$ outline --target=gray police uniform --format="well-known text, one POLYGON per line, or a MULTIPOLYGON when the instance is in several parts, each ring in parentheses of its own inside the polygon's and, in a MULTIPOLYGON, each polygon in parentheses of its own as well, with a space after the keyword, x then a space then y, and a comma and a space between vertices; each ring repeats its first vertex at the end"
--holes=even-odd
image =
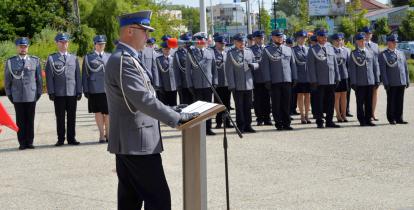
POLYGON ((180 82, 181 80, 180 86, 178 91, 180 100, 180 104, 190 104, 194 102, 193 96, 189 89, 190 87, 187 82, 186 67, 187 51, 185 48, 181 47, 173 54, 174 59, 173 62, 173 67, 175 71, 179 72, 180 82))
POLYGON ((349 62, 349 73, 351 84, 355 91, 357 103, 357 117, 361 125, 363 126, 371 123, 372 111, 372 101, 373 87, 379 84, 380 80, 379 75, 380 77, 378 62, 375 55, 372 51, 365 48, 364 50, 360 49, 353 50, 350 57, 349 62))
POLYGON ((253 104, 256 117, 257 124, 260 125, 264 124, 269 125, 271 124, 270 113, 271 109, 270 108, 270 97, 269 90, 266 89, 265 84, 266 79, 265 79, 263 66, 262 61, 262 56, 265 45, 258 46, 257 44, 249 48, 253 51, 253 53, 255 58, 255 62, 259 64, 259 68, 253 71, 253 77, 254 87, 253 91, 254 99, 253 104))
POLYGON ((296 93, 310 93, 310 85, 308 71, 306 64, 306 61, 309 49, 308 47, 303 45, 304 46, 295 45, 292 49, 295 60, 296 67, 297 71, 297 83, 295 89, 296 89, 296 93))
MULTIPOLYGON (((225 106, 230 113, 230 106, 231 92, 228 88, 228 83, 226 74, 225 63, 227 56, 227 52, 224 50, 221 52, 215 48, 212 48, 214 52, 215 56, 216 65, 217 73, 217 79, 218 83, 216 89, 217 93, 225 106)), ((223 113, 225 112, 221 112, 216 115, 216 120, 217 128, 220 128, 223 122, 223 113)), ((230 120, 226 118, 226 127, 231 127, 230 120)), ((215 103, 219 103, 219 99, 215 98, 215 103)))
POLYGON ((165 104, 171 106, 176 106, 177 104, 177 93, 178 87, 182 86, 181 85, 180 74, 179 70, 174 69, 173 66, 173 56, 168 55, 170 56, 167 57, 163 55, 161 55, 156 58, 156 65, 158 73, 159 79, 159 85, 160 91, 163 95, 159 99, 165 104))
POLYGON ((336 56, 337 61, 340 75, 341 80, 336 88, 336 92, 344 92, 348 91, 349 87, 348 78, 349 78, 348 73, 348 67, 349 53, 347 49, 342 47, 336 48, 335 46, 334 49, 336 56))
POLYGON ((251 126, 252 117, 251 116, 252 97, 253 83, 253 77, 252 70, 248 65, 255 62, 254 54, 250 49, 246 48, 244 50, 240 50, 236 48, 232 48, 227 54, 225 63, 225 67, 228 84, 228 88, 233 91, 233 97, 235 102, 236 116, 236 123, 238 127, 241 132, 250 132, 253 130, 251 126))
POLYGON ((149 47, 145 47, 143 51, 142 49, 142 52, 138 52, 138 54, 142 62, 145 67, 153 85, 156 89, 158 89, 160 85, 159 77, 158 72, 156 66, 156 57, 160 55, 154 48, 149 47))
POLYGON ((309 81, 313 84, 317 85, 317 93, 312 95, 316 96, 315 106, 316 106, 315 114, 316 122, 319 128, 323 126, 323 111, 326 110, 326 126, 330 126, 334 125, 333 121, 334 103, 334 96, 336 85, 340 80, 340 75, 335 53, 332 46, 322 46, 319 44, 317 44, 311 48, 310 48, 307 59, 307 64, 309 75, 309 81))
POLYGON ((410 82, 406 59, 404 53, 397 49, 394 50, 394 51, 387 49, 380 53, 378 58, 382 81, 386 89, 387 95, 387 118, 390 123, 395 122, 403 122, 403 112, 404 96, 405 88, 408 88, 410 82))
POLYGON ((60 52, 49 55, 46 64, 46 84, 49 96, 50 95, 54 102, 57 128, 58 143, 63 143, 65 138, 65 116, 67 112, 67 143, 76 142, 75 135, 76 114, 77 102, 82 93, 82 86, 79 62, 76 55, 68 53, 63 56, 60 52))
POLYGON ((279 45, 273 44, 266 47, 263 54, 262 63, 264 73, 265 77, 265 81, 272 84, 271 91, 272 109, 272 113, 274 118, 275 124, 278 129, 289 128, 291 123, 290 116, 290 112, 292 88, 292 83, 296 82, 297 78, 297 73, 295 61, 293 53, 291 48, 284 45, 279 45))
MULTIPOLYGON (((186 65, 186 74, 187 78, 188 86, 194 89, 195 100, 198 100, 210 102, 212 101, 212 93, 210 87, 210 82, 213 86, 218 84, 216 64, 215 57, 213 50, 209 48, 201 49, 195 47, 191 47, 192 55, 189 53, 187 53, 186 65), (207 82, 205 78, 201 71, 203 71, 207 76, 208 80, 207 82), (197 65, 196 60, 197 60, 200 66, 197 65)), ((211 131, 211 120, 207 120, 206 125, 206 132, 211 131)))
POLYGON ((19 144, 23 147, 33 145, 34 133, 34 122, 36 102, 40 97, 42 93, 42 80, 40 62, 38 57, 27 55, 25 57, 15 56, 10 58, 6 61, 5 72, 5 90, 6 94, 14 105, 16 114, 16 122, 19 129, 17 133, 19 144))
POLYGON ((105 66, 111 54, 104 52, 100 54, 93 52, 85 55, 83 62, 82 71, 82 82, 84 95, 88 97, 88 109, 89 113, 97 113, 108 114, 107 102, 106 97, 104 83, 105 66))

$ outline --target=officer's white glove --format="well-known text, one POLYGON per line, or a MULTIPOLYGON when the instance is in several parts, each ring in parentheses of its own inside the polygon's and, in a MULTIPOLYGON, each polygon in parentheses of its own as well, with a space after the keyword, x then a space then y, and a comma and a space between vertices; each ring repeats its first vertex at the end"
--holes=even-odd
POLYGON ((182 109, 188 106, 187 104, 179 104, 179 105, 171 107, 173 110, 179 113, 183 110, 182 109))
POLYGON ((180 117, 179 124, 183 124, 199 116, 200 114, 197 112, 193 113, 180 113, 180 117))

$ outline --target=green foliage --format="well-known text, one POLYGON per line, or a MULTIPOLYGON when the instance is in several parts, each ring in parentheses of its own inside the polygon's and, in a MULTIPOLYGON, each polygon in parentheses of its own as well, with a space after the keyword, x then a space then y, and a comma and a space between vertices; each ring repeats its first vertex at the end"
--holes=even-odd
POLYGON ((301 28, 306 28, 309 24, 310 20, 308 6, 308 1, 306 0, 299 0, 299 6, 298 4, 299 12, 298 10, 299 26, 301 28))
POLYGON ((189 32, 193 33, 193 34, 198 32, 201 30, 199 29, 200 23, 200 15, 199 10, 198 8, 186 7, 181 7, 183 21, 184 25, 188 28, 189 32))
POLYGON ((399 35, 401 35, 403 40, 414 40, 414 11, 407 11, 406 15, 402 21, 401 25, 399 28, 399 35))
POLYGON ((93 38, 95 35, 96 34, 94 29, 92 28, 90 28, 86 25, 84 24, 79 27, 79 30, 75 31, 74 38, 74 42, 78 44, 79 46, 77 53, 78 56, 83 56, 85 55, 93 49, 93 38))
MULTIPOLYGON (((284 15, 285 13, 285 18, 286 16, 297 15, 299 12, 299 8, 300 10, 299 4, 300 6, 300 1, 296 0, 278 0, 277 3, 276 10, 279 11, 283 11, 284 15)), ((278 17, 280 17, 279 15, 278 17)))
POLYGON ((349 16, 342 17, 339 22, 340 22, 339 26, 339 30, 344 33, 346 37, 349 37, 356 34, 360 28, 362 28, 366 26, 369 26, 370 22, 369 21, 365 16, 368 11, 366 9, 362 9, 360 0, 353 0, 355 1, 351 1, 351 3, 347 5, 347 14, 349 14, 349 16))
POLYGON ((407 62, 408 63, 409 77, 412 83, 413 81, 414 83, 414 59, 408 59, 407 62))
POLYGON ((410 5, 410 1, 408 0, 391 0, 392 5, 395 7, 407 5, 410 5))
POLYGON ((329 25, 325 18, 320 18, 316 19, 312 21, 312 25, 316 28, 326 28, 324 29, 329 30, 329 25))
MULTIPOLYGON (((384 35, 387 35, 391 33, 391 30, 388 25, 388 19, 384 17, 377 20, 375 29, 374 34, 375 36, 379 38, 384 35)), ((381 39, 378 40, 381 41, 381 39)))
POLYGON ((268 12, 265 8, 261 7, 261 10, 260 23, 262 27, 262 30, 266 31, 265 32, 265 34, 270 34, 271 30, 270 22, 271 18, 269 13, 268 12))

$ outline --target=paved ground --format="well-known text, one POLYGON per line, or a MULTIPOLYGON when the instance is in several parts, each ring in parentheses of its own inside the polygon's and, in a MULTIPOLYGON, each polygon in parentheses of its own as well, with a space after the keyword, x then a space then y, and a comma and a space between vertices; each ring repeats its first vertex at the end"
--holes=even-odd
MULTIPOLYGON (((405 107, 405 118, 411 124, 392 126, 385 122, 385 94, 381 88, 377 114, 380 119, 377 127, 371 128, 357 126, 356 117, 339 129, 330 129, 316 130, 315 124, 301 125, 298 120, 293 121, 293 127, 297 130, 292 132, 278 132, 272 127, 257 127, 259 133, 247 135, 242 139, 238 139, 234 133, 230 135, 229 152, 231 199, 231 209, 400 209, 414 209, 414 88, 407 89, 405 107)), ((115 209, 117 180, 115 170, 114 156, 106 152, 106 144, 96 144, 98 138, 93 116, 87 113, 86 100, 82 99, 78 107, 77 139, 82 143, 80 147, 67 146, 56 148, 52 146, 56 141, 55 122, 52 103, 44 95, 38 104, 36 116, 36 129, 35 150, 18 151, 15 134, 6 129, 0 136, 0 209, 115 209)), ((182 209, 182 189, 181 146, 180 133, 172 129, 163 127, 165 151, 162 156, 172 195, 172 209, 182 209)), ((221 135, 207 138, 208 160, 208 209, 225 209, 224 165, 221 135)), ((12 107, 4 96, 0 100, 13 113, 12 107)), ((353 99, 351 109, 355 114, 355 103, 353 99)))

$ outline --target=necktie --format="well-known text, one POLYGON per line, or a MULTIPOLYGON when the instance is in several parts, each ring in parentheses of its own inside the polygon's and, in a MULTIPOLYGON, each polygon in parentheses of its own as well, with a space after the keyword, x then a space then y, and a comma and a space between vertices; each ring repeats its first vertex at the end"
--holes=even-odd
POLYGON ((100 52, 99 56, 102 60, 102 54, 100 52))
POLYGON ((324 53, 325 56, 327 54, 326 49, 325 47, 322 47, 322 49, 324 53))
POLYGON ((66 62, 67 56, 65 53, 63 56, 64 58, 65 63, 66 62))

